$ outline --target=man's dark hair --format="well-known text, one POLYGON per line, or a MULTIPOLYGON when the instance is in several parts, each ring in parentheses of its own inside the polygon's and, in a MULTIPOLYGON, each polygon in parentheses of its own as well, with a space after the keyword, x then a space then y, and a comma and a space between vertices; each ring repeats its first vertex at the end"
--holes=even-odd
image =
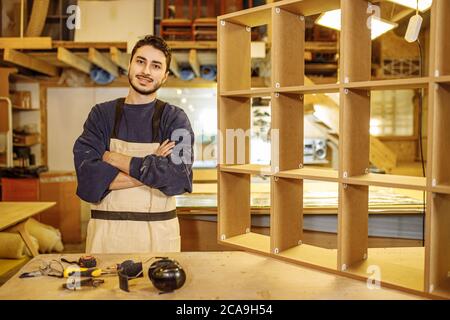
POLYGON ((170 66, 172 53, 170 48, 164 40, 160 37, 152 35, 147 35, 136 43, 132 51, 130 60, 130 64, 136 52, 140 47, 148 45, 154 47, 154 48, 159 50, 165 54, 167 67, 166 68, 166 72, 168 71, 170 66))

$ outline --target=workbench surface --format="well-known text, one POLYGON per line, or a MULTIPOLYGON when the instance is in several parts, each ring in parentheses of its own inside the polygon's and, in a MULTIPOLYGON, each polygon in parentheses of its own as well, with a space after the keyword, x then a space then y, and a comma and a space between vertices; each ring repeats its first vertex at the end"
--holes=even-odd
MULTIPOLYGON (((186 271, 187 277, 185 285, 180 289, 172 293, 160 294, 153 286, 148 278, 147 271, 152 261, 144 263, 144 277, 129 281, 130 293, 119 290, 118 276, 103 276, 105 283, 96 288, 83 288, 77 291, 72 291, 61 288, 66 280, 43 276, 32 278, 19 279, 19 274, 35 270, 41 259, 48 261, 61 258, 61 254, 41 255, 32 260, 0 288, 0 299, 87 299, 91 300, 110 299, 189 300, 194 299, 198 300, 209 299, 233 300, 250 299, 254 300, 285 299, 419 299, 420 297, 385 288, 370 290, 365 282, 354 280, 339 276, 316 271, 273 259, 243 252, 184 252, 182 253, 171 253, 167 255, 180 263, 186 271)), ((154 255, 137 255, 97 255, 98 266, 104 268, 124 261, 129 259, 144 262, 154 255)), ((64 256, 68 261, 77 260, 81 255, 69 254, 64 256)))

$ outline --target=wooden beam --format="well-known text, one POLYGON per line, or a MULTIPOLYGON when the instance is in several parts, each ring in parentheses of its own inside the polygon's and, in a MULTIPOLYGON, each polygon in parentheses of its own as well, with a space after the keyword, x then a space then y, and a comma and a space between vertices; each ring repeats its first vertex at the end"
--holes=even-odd
POLYGON ((58 47, 57 52, 57 59, 62 62, 74 68, 87 74, 89 74, 92 67, 92 64, 88 61, 78 56, 66 49, 62 47, 58 47))
POLYGON ((178 78, 180 78, 180 69, 177 61, 175 57, 173 55, 172 57, 170 67, 170 69, 174 75, 178 78))
POLYGON ((7 49, 52 49, 52 41, 51 37, 26 37, 22 38, 18 37, 0 37, 0 48, 7 49))
POLYGON ((28 55, 15 50, 9 49, 4 49, 3 60, 23 67, 29 69, 51 76, 58 76, 58 69, 57 67, 46 62, 32 57, 28 55))
POLYGON ((112 61, 97 50, 94 48, 89 48, 88 58, 92 63, 101 68, 105 70, 111 74, 115 77, 119 76, 118 68, 112 61))
POLYGON ((195 49, 191 49, 189 53, 189 63, 196 76, 196 77, 200 77, 200 65, 198 61, 197 52, 197 50, 195 49))
POLYGON ((27 37, 39 37, 43 30, 45 23, 49 6, 50 0, 35 0, 33 3, 32 13, 27 27, 26 34, 27 37))
POLYGON ((203 49, 208 50, 217 49, 217 41, 167 41, 168 46, 173 50, 178 49, 203 49))
POLYGON ((115 47, 119 49, 127 50, 127 42, 83 42, 65 41, 61 41, 57 40, 59 41, 53 41, 53 48, 62 47, 63 47, 67 49, 87 49, 91 48, 100 49, 108 49, 111 47, 115 47))
POLYGON ((110 50, 111 60, 118 66, 123 69, 123 70, 128 71, 130 59, 131 55, 127 53, 122 52, 122 51, 115 47, 111 47, 110 50))

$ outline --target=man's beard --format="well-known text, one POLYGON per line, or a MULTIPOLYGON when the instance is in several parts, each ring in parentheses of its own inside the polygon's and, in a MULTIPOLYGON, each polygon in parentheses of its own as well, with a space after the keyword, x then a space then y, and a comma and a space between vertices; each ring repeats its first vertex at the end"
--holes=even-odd
POLYGON ((161 82, 157 82, 153 80, 155 84, 153 89, 144 90, 139 88, 135 85, 133 84, 132 79, 130 73, 128 76, 129 83, 133 89, 137 92, 142 95, 150 95, 157 91, 162 85, 162 83, 161 82))

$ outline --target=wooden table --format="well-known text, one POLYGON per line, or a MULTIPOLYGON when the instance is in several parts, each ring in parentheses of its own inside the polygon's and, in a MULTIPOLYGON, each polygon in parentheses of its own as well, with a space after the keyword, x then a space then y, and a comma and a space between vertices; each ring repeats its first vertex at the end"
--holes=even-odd
MULTIPOLYGON (((185 285, 180 289, 172 293, 160 295, 157 289, 153 287, 146 272, 152 261, 144 263, 144 278, 129 280, 130 293, 120 290, 117 276, 104 276, 105 283, 96 288, 83 288, 77 291, 63 290, 64 279, 48 277, 40 277, 19 279, 20 272, 34 271, 41 259, 48 261, 62 257, 60 254, 42 255, 32 260, 0 288, 0 299, 87 299, 91 300, 110 299, 185 300, 199 300, 208 299, 235 300, 250 299, 259 300, 282 299, 418 299, 418 297, 398 291, 384 288, 370 290, 364 282, 313 270, 265 257, 243 252, 184 252, 167 254, 178 261, 186 271, 187 277, 185 285)), ((144 262, 153 255, 97 255, 98 266, 104 268, 130 259, 144 262)), ((69 260, 77 260, 81 255, 69 254, 63 256, 69 260)))
POLYGON ((0 231, 9 231, 11 232, 15 231, 19 233, 33 256, 36 257, 39 253, 33 245, 29 234, 26 228, 26 224, 29 218, 56 205, 56 202, 0 202, 0 231))

